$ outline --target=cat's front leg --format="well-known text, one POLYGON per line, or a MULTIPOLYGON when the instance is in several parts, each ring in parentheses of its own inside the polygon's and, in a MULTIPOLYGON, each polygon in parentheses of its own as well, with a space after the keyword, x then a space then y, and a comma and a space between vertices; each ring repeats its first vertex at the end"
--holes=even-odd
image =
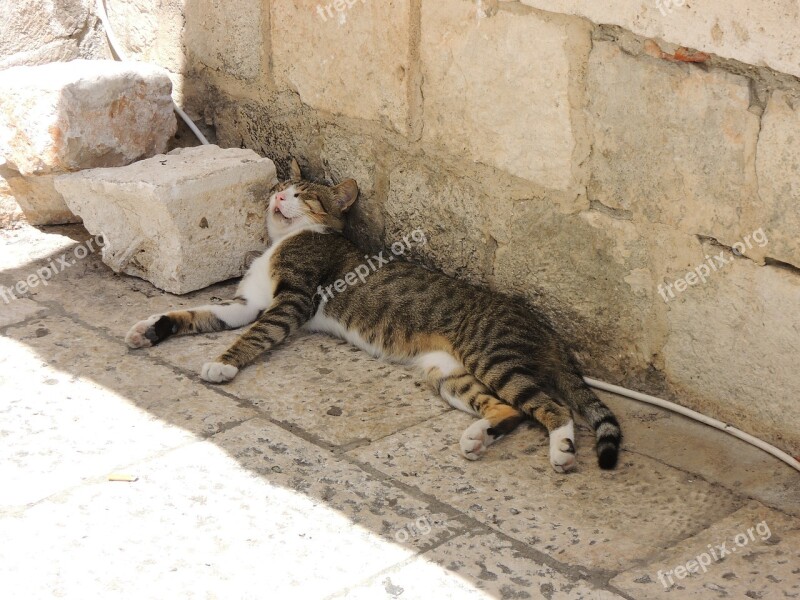
POLYGON ((208 305, 189 310, 175 311, 154 315, 136 323, 128 332, 125 339, 127 346, 135 349, 153 346, 174 335, 210 332, 238 328, 255 321, 264 307, 240 298, 217 305, 208 305))
POLYGON ((240 369, 254 361, 258 356, 280 344, 310 318, 313 310, 312 296, 297 292, 283 292, 276 297, 272 307, 268 310, 224 353, 214 361, 205 363, 200 371, 201 378, 212 383, 224 383, 233 379, 240 369))

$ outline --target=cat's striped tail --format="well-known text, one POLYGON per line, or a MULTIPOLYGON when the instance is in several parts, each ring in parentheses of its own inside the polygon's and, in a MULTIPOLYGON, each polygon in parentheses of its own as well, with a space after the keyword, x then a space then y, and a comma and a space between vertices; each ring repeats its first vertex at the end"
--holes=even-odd
POLYGON ((560 375, 556 381, 555 386, 559 396, 574 411, 582 415, 594 432, 596 437, 596 449, 599 466, 603 469, 613 469, 617 464, 622 435, 619 423, 612 412, 589 387, 578 373, 560 375))

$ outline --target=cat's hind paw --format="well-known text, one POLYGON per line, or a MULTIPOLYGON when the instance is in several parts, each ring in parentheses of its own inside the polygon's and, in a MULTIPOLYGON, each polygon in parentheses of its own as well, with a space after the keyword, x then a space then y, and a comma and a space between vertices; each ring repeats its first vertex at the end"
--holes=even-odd
POLYGON ((201 378, 206 381, 214 383, 224 383, 232 380, 237 374, 239 370, 236 366, 218 362, 208 362, 203 365, 201 372, 201 378))
POLYGON ((155 325, 161 317, 161 315, 154 315, 146 319, 138 322, 130 329, 126 335, 125 340, 126 344, 131 348, 135 349, 153 346, 158 341, 158 335, 156 334, 155 325))
POLYGON ((550 434, 550 462, 556 472, 563 473, 569 472, 576 466, 576 462, 574 440, 574 425, 571 420, 568 424, 554 430, 550 434))
POLYGON ((486 419, 481 419, 471 424, 463 433, 460 442, 460 447, 462 455, 469 460, 477 460, 483 455, 490 444, 494 442, 496 438, 487 432, 491 427, 491 422, 486 419))

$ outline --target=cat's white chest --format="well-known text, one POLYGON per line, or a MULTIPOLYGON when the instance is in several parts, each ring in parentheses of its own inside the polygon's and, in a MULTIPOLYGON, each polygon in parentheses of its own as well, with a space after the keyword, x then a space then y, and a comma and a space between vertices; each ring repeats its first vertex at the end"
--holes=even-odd
POLYGON ((247 272, 237 288, 237 295, 246 299, 248 305, 257 306, 261 311, 270 307, 272 303, 274 286, 271 265, 273 255, 279 248, 282 241, 274 244, 259 257, 252 262, 247 272))

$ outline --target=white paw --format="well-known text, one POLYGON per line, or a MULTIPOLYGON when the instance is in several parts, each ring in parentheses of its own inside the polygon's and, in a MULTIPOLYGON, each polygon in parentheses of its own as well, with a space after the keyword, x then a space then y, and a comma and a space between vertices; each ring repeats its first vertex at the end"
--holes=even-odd
POLYGON ((486 419, 481 419, 471 424, 463 433, 460 442, 461 451, 463 456, 469 460, 478 460, 485 452, 489 445, 494 442, 496 438, 488 434, 488 429, 492 427, 490 421, 486 419))
POLYGON ((239 370, 238 368, 232 365, 216 362, 208 362, 203 365, 201 372, 201 378, 209 382, 218 383, 222 383, 230 381, 235 377, 239 370))
POLYGON ((550 433, 550 462, 556 472, 565 473, 573 469, 576 465, 574 439, 574 425, 572 420, 569 423, 555 430, 550 433))
MULTIPOLYGON (((146 334, 150 329, 159 319, 163 315, 153 315, 147 319, 140 321, 133 326, 126 335, 125 340, 126 344, 131 348, 136 349, 138 348, 149 347, 153 345, 153 340, 147 337, 146 334)), ((154 336, 154 331, 151 335, 154 336)))

